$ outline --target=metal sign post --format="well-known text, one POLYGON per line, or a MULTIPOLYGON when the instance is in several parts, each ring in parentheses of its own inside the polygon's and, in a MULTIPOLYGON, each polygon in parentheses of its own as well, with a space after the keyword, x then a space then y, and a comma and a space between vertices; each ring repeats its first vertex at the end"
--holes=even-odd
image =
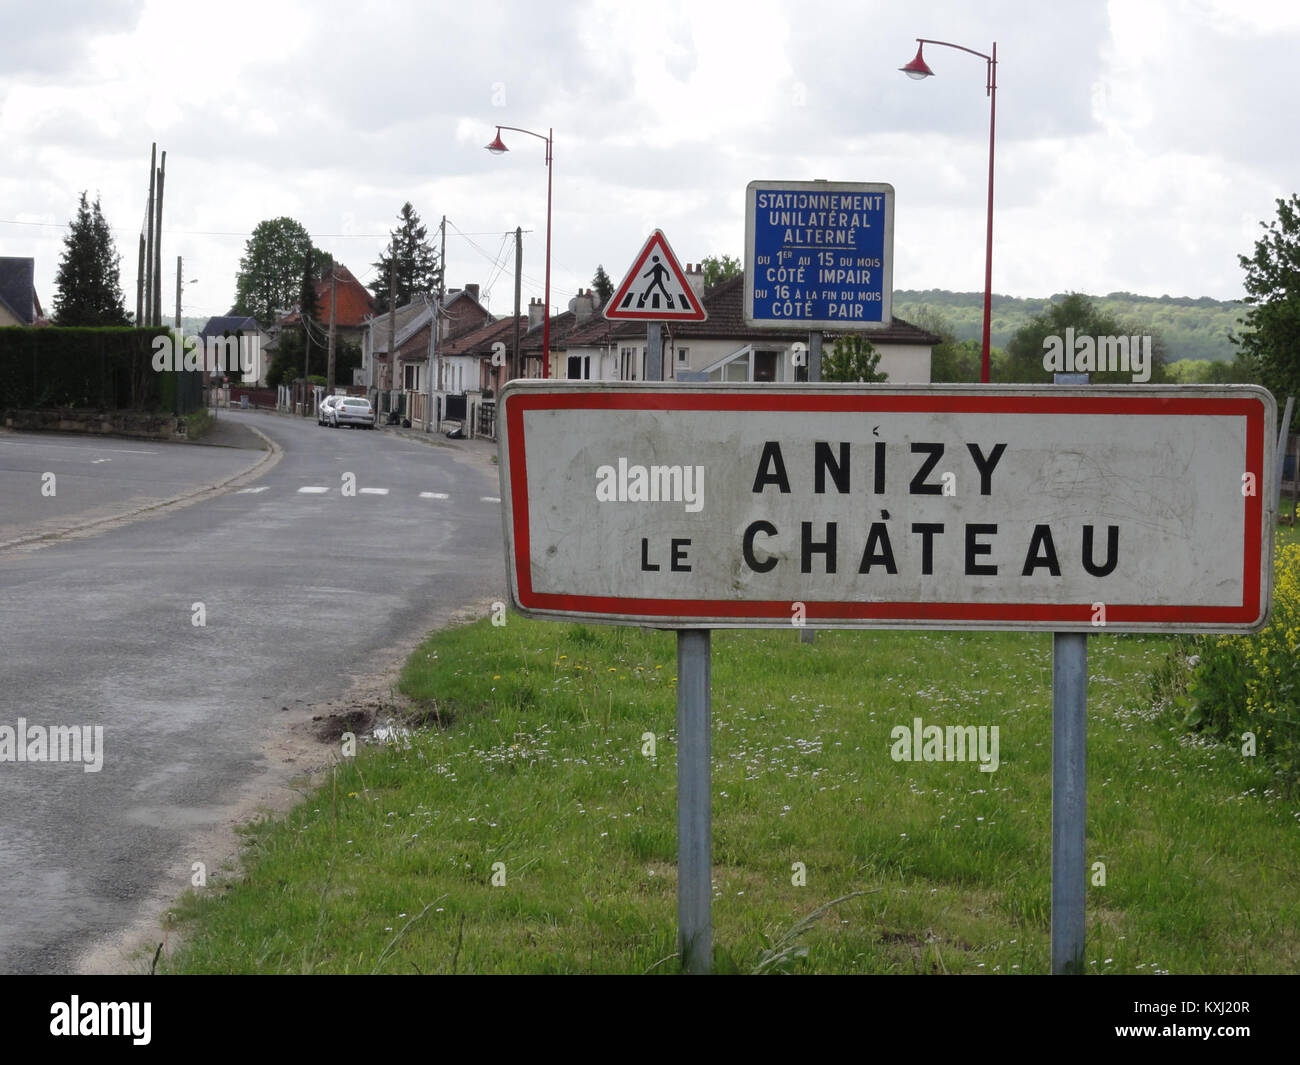
POLYGON ((1058 632, 1053 637, 1052 855, 1051 859, 1051 973, 1068 974, 1082 972, 1085 940, 1086 730, 1087 634, 1058 632))
POLYGON ((682 629, 677 632, 678 677, 677 682, 677 814, 678 836, 678 946, 684 970, 693 973, 707 973, 712 969, 711 782, 711 635, 708 629, 682 629))

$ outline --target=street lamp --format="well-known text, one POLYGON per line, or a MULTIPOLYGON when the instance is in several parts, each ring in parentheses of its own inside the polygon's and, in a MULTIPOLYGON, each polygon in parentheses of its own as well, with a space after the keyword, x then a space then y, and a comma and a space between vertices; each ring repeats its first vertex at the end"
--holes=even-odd
POLYGON ((988 55, 962 46, 936 40, 917 38, 918 50, 915 57, 907 64, 899 69, 914 80, 921 80, 935 75, 923 59, 923 48, 926 43, 958 49, 986 60, 986 94, 990 100, 990 121, 986 242, 986 259, 981 371, 981 383, 988 383, 990 378, 991 273, 994 171, 994 147, 996 84, 996 41, 992 47, 992 54, 988 55))
POLYGON ((522 128, 505 126, 497 126, 496 137, 485 149, 495 155, 499 155, 509 150, 500 137, 502 129, 528 134, 544 141, 546 145, 545 163, 548 171, 546 258, 545 276, 542 377, 549 377, 550 298, 551 250, 551 227, 553 130, 549 128, 546 136, 522 128))

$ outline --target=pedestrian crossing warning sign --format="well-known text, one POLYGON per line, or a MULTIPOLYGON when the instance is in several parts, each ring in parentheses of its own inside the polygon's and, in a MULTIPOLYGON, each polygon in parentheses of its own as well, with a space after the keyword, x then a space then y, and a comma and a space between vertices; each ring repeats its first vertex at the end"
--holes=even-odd
POLYGON ((681 268, 662 231, 656 229, 645 244, 628 273, 604 309, 604 317, 611 320, 662 321, 704 321, 707 316, 703 306, 681 268))

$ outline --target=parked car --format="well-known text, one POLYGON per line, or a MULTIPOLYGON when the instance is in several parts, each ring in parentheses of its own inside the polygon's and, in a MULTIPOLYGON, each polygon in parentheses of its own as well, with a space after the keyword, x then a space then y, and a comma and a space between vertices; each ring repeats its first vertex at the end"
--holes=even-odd
POLYGON ((339 397, 328 414, 331 426, 336 428, 346 425, 356 428, 374 429, 375 425, 374 411, 369 400, 362 397, 339 397))
POLYGON ((319 405, 318 410, 318 425, 323 426, 327 425, 329 420, 329 416, 332 411, 334 404, 346 397, 332 394, 325 397, 319 405))

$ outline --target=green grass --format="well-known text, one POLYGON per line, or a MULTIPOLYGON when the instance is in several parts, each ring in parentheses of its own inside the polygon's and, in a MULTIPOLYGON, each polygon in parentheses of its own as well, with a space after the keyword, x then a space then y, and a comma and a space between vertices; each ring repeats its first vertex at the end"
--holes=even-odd
MULTIPOLYGON (((503 628, 484 622, 436 633, 413 654, 400 682, 431 722, 404 743, 365 747, 283 821, 252 826, 242 871, 182 900, 176 911, 185 946, 164 968, 172 972, 673 972, 675 940, 675 645, 672 633, 523 621, 512 614, 503 628), (504 863, 504 886, 492 886, 494 863, 504 863)), ((820 913, 796 939, 808 956, 787 962, 795 971, 897 973, 1040 973, 1050 968, 1050 634, 822 632, 807 646, 792 632, 719 632, 712 636, 714 951, 720 971, 753 971, 781 937, 829 900, 864 891, 820 913), (986 774, 973 762, 894 762, 889 731, 918 715, 928 724, 999 725, 1001 766, 986 774), (806 887, 791 883, 796 861, 806 866, 806 887)), ((1300 968, 1299 815, 1262 761, 1188 739, 1150 705, 1148 675, 1171 645, 1164 637, 1097 635, 1089 641, 1088 863, 1104 862, 1106 884, 1088 887, 1088 970, 1111 973, 1293 972, 1300 968)))

